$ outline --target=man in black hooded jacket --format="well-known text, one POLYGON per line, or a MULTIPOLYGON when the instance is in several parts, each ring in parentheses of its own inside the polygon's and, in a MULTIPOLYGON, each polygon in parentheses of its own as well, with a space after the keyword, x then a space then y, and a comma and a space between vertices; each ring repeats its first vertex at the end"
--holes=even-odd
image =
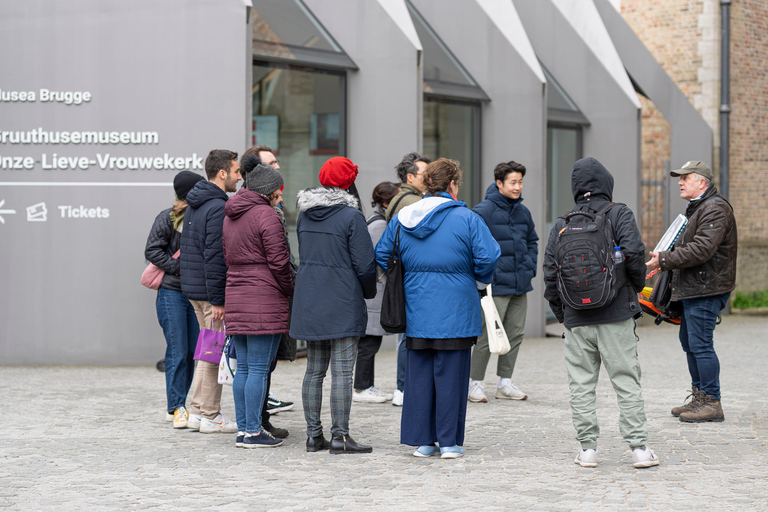
MULTIPOLYGON (((571 397, 572 420, 582 449, 574 462, 584 467, 595 467, 597 463, 597 440, 599 433, 595 404, 596 398, 595 390, 602 361, 616 391, 620 412, 619 426, 622 436, 629 445, 632 453, 634 467, 638 468, 658 465, 658 459, 646 445, 647 426, 640 380, 641 371, 637 354, 637 340, 634 318, 642 315, 636 295, 643 288, 645 281, 645 249, 632 210, 625 205, 616 202, 605 214, 610 223, 615 244, 620 247, 625 259, 625 284, 611 303, 596 309, 574 309, 565 304, 558 291, 555 250, 560 232, 566 225, 563 217, 559 218, 550 233, 544 259, 545 296, 558 320, 565 325, 564 345, 571 397)), ((584 158, 574 163, 571 186, 576 210, 596 212, 612 201, 614 178, 599 161, 593 158, 584 158)))

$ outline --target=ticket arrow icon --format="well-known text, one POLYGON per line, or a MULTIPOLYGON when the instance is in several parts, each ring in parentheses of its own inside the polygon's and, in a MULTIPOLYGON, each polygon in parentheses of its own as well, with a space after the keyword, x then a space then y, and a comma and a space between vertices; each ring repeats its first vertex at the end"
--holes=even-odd
MULTIPOLYGON (((0 223, 5 224, 5 219, 1 216, 4 214, 16 214, 16 211, 11 209, 0 209, 0 219, 0 223)), ((4 205, 5 201, 4 199, 0 201, 0 208, 4 205)))

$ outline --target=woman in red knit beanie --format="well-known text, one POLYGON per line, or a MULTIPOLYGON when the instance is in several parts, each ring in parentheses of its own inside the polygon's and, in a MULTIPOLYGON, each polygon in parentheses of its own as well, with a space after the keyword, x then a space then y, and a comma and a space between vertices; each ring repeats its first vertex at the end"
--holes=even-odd
POLYGON ((299 191, 297 206, 299 213, 297 223, 300 263, 296 281, 290 332, 291 337, 307 341, 307 367, 302 388, 302 398, 307 428, 307 451, 314 452, 329 449, 331 454, 371 452, 372 447, 355 442, 349 435, 349 420, 353 388, 353 370, 356 359, 359 338, 366 334, 367 312, 365 300, 376 295, 376 267, 373 248, 354 182, 359 170, 347 157, 333 157, 325 163, 318 174, 322 186, 299 191), (331 443, 325 439, 321 421, 322 387, 329 365, 332 369, 331 404, 331 443))

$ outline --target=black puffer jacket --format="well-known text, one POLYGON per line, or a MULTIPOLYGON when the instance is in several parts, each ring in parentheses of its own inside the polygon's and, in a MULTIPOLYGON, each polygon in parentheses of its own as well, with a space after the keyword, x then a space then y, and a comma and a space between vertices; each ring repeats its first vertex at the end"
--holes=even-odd
POLYGON ((165 209, 156 217, 146 243, 145 250, 145 258, 150 262, 165 272, 160 287, 181 292, 180 276, 180 261, 172 257, 180 247, 181 232, 174 230, 170 215, 172 208, 165 209))
POLYGON ((699 200, 691 201, 685 212, 689 220, 683 232, 676 242, 674 251, 664 251, 659 254, 660 265, 662 270, 674 269, 672 283, 672 301, 719 295, 732 291, 735 287, 736 277, 737 244, 738 240, 735 217, 731 206, 719 193, 715 186, 711 185, 699 200))
MULTIPOLYGON (((612 303, 603 308, 586 310, 575 310, 563 305, 557 289, 557 278, 554 253, 558 233, 565 226, 563 218, 559 218, 550 233, 546 249, 544 263, 545 298, 549 301, 552 310, 559 321, 564 323, 567 328, 590 325, 613 323, 641 316, 641 312, 636 294, 643 289, 645 282, 645 249, 632 210, 625 205, 616 203, 607 214, 613 228, 615 240, 624 254, 627 284, 612 303)), ((594 213, 606 202, 612 201, 614 179, 607 169, 595 158, 584 158, 574 164, 572 176, 572 190, 577 210, 585 206, 594 213)))
POLYGON ((225 302, 226 266, 223 254, 222 238, 223 224, 225 216, 224 206, 228 198, 227 194, 215 184, 208 181, 199 181, 187 196, 188 208, 185 214, 184 225, 181 238, 181 286, 183 294, 190 300, 209 301, 212 305, 223 306, 225 302))

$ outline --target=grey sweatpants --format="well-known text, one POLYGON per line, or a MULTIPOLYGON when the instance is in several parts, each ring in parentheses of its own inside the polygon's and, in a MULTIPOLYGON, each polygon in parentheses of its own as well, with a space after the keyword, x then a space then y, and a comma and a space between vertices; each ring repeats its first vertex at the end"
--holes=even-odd
POLYGON ((583 449, 596 449, 599 430, 596 412, 596 390, 601 362, 605 367, 617 396, 619 408, 619 426, 622 437, 632 449, 645 447, 647 438, 647 424, 640 381, 641 370, 637 353, 634 319, 629 319, 621 322, 578 327, 566 328, 564 349, 571 396, 572 421, 577 433, 576 437, 583 449))

